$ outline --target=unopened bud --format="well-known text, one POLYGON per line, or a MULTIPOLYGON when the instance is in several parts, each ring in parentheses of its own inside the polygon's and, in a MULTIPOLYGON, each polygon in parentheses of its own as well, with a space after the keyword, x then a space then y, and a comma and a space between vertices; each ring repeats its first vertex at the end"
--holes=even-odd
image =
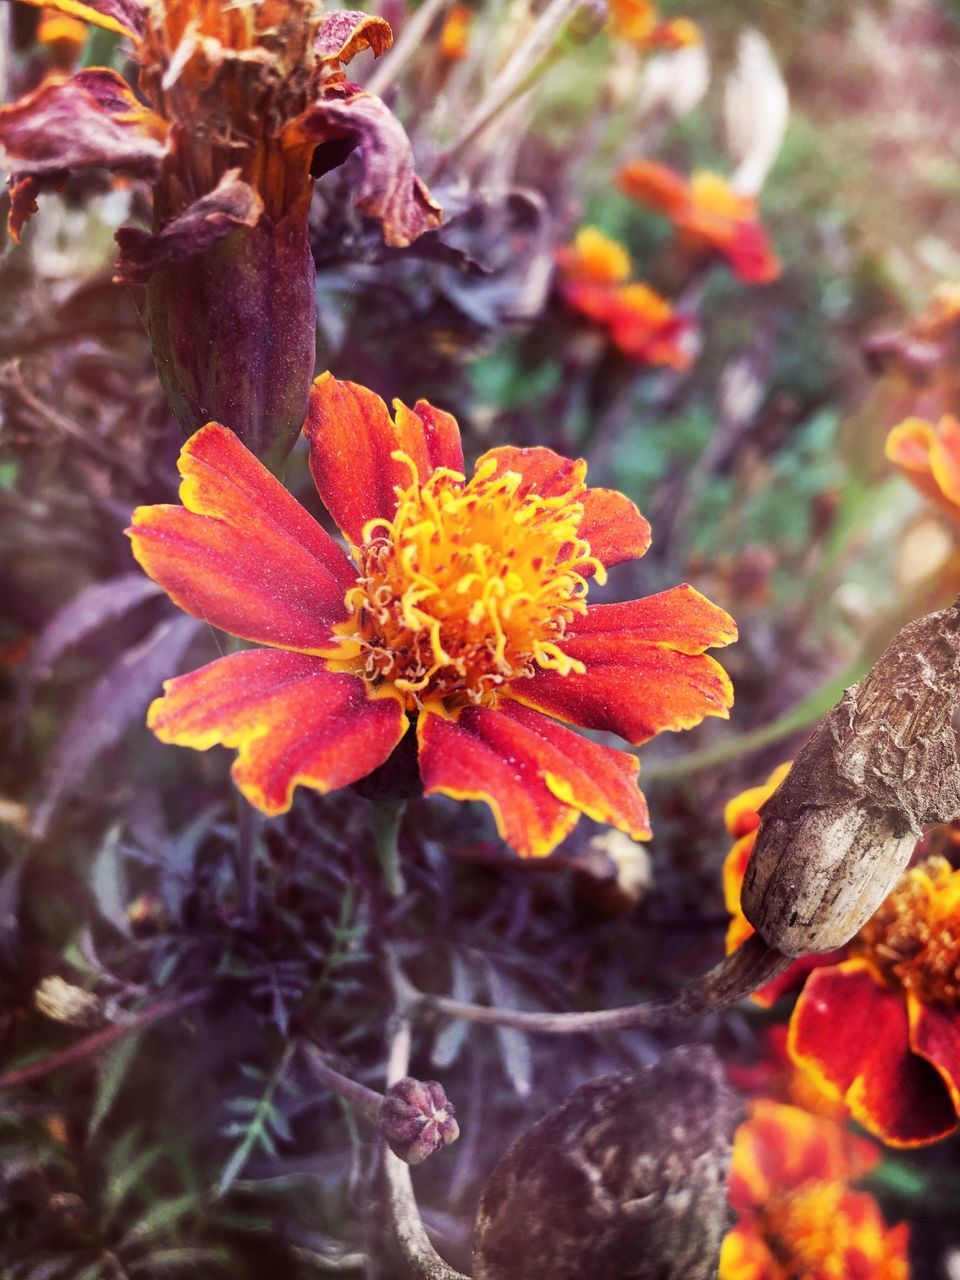
POLYGON ((104 1021, 101 1001, 97 996, 67 981, 57 975, 51 975, 41 980, 34 993, 34 1003, 39 1012, 52 1020, 76 1027, 87 1028, 98 1026, 104 1021))
POLYGON ((379 1124, 380 1133, 397 1156, 408 1164, 417 1165, 442 1147, 452 1144, 459 1137, 459 1127, 454 1116, 455 1107, 448 1100, 442 1086, 436 1081, 421 1082, 411 1077, 403 1077, 389 1088, 380 1109, 379 1124))
POLYGON ((917 620, 900 631, 862 682, 850 688, 818 727, 775 794, 763 806, 756 844, 745 876, 741 901, 745 916, 768 945, 789 956, 832 951, 848 942, 880 907, 906 866, 924 825, 949 821, 960 815, 960 774, 951 717, 960 699, 960 599, 950 607, 917 620))

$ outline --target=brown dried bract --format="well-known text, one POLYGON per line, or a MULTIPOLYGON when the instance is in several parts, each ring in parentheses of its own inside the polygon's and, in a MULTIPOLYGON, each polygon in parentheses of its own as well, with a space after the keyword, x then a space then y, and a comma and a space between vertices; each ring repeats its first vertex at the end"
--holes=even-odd
POLYGON ((960 815, 960 773, 951 718, 960 698, 960 599, 950 607, 917 620, 901 630, 863 681, 847 690, 804 747, 783 783, 763 807, 756 845, 744 881, 742 904, 746 917, 768 944, 789 956, 830 951, 847 943, 874 914, 907 864, 924 825, 948 821, 960 815))

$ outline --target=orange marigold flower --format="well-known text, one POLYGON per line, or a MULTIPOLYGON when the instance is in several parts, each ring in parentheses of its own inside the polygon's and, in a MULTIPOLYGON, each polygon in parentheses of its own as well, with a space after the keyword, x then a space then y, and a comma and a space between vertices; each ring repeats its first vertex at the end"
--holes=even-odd
POLYGON ((642 50, 657 48, 671 50, 702 43, 702 33, 695 23, 687 19, 661 21, 652 0, 610 0, 610 30, 616 36, 626 40, 642 50))
POLYGON ((942 417, 936 426, 920 418, 908 418, 892 429, 887 437, 885 451, 887 458, 896 464, 919 491, 949 513, 955 519, 960 520, 960 420, 948 413, 942 417))
POLYGON ((872 1195, 850 1189, 848 1183, 867 1174, 879 1163, 879 1152, 872 1144, 849 1133, 834 1122, 779 1103, 757 1099, 734 1138, 729 1198, 739 1220, 722 1241, 719 1280, 868 1280, 909 1280, 908 1225, 888 1228, 872 1195))
POLYGON ((628 283, 631 272, 630 257, 625 247, 593 226, 579 229, 573 245, 562 248, 558 253, 563 295, 571 307, 606 328, 614 345, 631 359, 644 363, 669 365, 681 371, 691 365, 693 352, 687 339, 693 325, 690 319, 677 314, 668 300, 642 282, 628 283))
POLYGON ((248 800, 269 815, 287 810, 297 783, 325 792, 359 780, 386 760, 415 720, 424 791, 488 802, 504 839, 523 856, 546 855, 572 830, 582 812, 643 839, 650 831, 634 756, 581 737, 558 721, 619 734, 632 744, 727 713, 733 697, 727 674, 704 650, 733 641, 737 632, 729 616, 687 585, 623 604, 586 604, 590 578, 604 579, 607 566, 643 555, 650 541, 649 526, 632 503, 612 490, 586 488, 584 461, 567 461, 546 448, 497 448, 484 455, 467 482, 457 423, 423 401, 410 410, 396 401, 394 420, 374 393, 325 374, 314 383, 305 431, 318 494, 350 545, 352 560, 227 429, 210 423, 189 439, 180 456, 182 506, 148 506, 135 511, 130 532, 135 557, 180 607, 231 633, 266 647, 239 652, 171 682, 149 711, 148 723, 162 740, 203 750, 219 742, 239 750, 232 777, 248 800))
POLYGON ((668 166, 648 161, 636 161, 627 165, 618 176, 621 189, 632 198, 669 218, 676 226, 680 243, 693 252, 713 251, 725 257, 738 277, 746 283, 770 283, 780 275, 780 264, 758 219, 756 201, 753 197, 737 193, 721 175, 706 171, 695 172, 689 180, 668 166))
POLYGON ((49 7, 129 37, 134 46, 144 106, 121 76, 109 68, 87 68, 68 78, 55 75, 19 101, 0 108, 0 140, 12 175, 11 230, 16 239, 44 187, 59 187, 71 170, 96 169, 145 180, 154 188, 152 232, 130 227, 120 229, 117 279, 147 286, 143 310, 163 387, 181 424, 190 432, 214 416, 229 424, 261 457, 282 460, 302 426, 315 360, 316 299, 307 221, 314 180, 354 154, 359 164, 354 199, 359 208, 380 221, 386 243, 402 247, 439 222, 439 210, 415 175, 410 143, 383 101, 345 82, 344 66, 363 48, 380 55, 393 40, 386 21, 353 11, 325 11, 320 0, 48 0, 49 7))
POLYGON ((442 58, 448 61, 461 61, 469 55, 470 43, 470 32, 474 17, 473 11, 466 4, 455 4, 446 15, 441 29, 439 41, 439 50, 442 58))

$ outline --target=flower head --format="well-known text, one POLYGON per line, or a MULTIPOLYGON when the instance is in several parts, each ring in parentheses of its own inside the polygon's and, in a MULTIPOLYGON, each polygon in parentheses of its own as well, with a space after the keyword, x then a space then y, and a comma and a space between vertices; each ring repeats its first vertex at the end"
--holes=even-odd
POLYGON ((669 218, 676 228, 680 244, 693 253, 715 252, 726 258, 737 276, 746 283, 770 283, 780 275, 780 264, 758 219, 754 197, 737 193, 721 175, 706 171, 695 172, 690 179, 664 165, 647 161, 636 161, 627 165, 618 176, 621 189, 630 197, 669 218))
MULTIPOLYGON (((788 1047, 791 1058, 825 1100, 845 1105, 859 1122, 889 1145, 912 1146, 937 1140, 955 1129, 960 1099, 960 876, 943 857, 931 857, 908 870, 877 912, 846 947, 831 953, 801 958, 754 997, 767 1005, 786 992, 801 989, 789 1021, 788 1047)), ((760 809, 790 768, 784 764, 760 787, 744 792, 727 805, 727 821, 731 834, 739 836, 724 865, 724 893, 732 919, 726 941, 730 951, 753 931, 740 910, 740 889, 755 839, 760 809)))
POLYGON ((719 1280, 849 1280, 853 1277, 875 1280, 908 1280, 908 1226, 887 1227, 872 1195, 850 1189, 849 1183, 868 1174, 880 1161, 875 1146, 850 1134, 834 1122, 792 1107, 761 1099, 753 1103, 747 1121, 736 1131, 728 1196, 738 1216, 738 1223, 722 1242, 719 1280))
POLYGON ((954 519, 960 521, 960 420, 950 414, 945 414, 936 425, 919 418, 908 418, 892 429, 887 438, 885 448, 887 458, 898 466, 919 491, 949 513, 954 519))
POLYGON ((687 19, 661 20, 652 0, 612 0, 610 8, 610 29, 615 36, 625 40, 642 50, 659 49, 670 50, 682 48, 701 43, 702 33, 695 23, 687 19))
POLYGON ((643 282, 629 282, 632 268, 628 250, 595 227, 587 226, 578 231, 573 245, 562 248, 558 255, 563 296, 571 307, 604 327, 614 345, 631 359, 643 363, 668 365, 680 370, 690 367, 692 355, 687 339, 692 328, 692 321, 676 312, 668 300, 643 282))
POLYGON ((364 48, 379 56, 393 40, 388 24, 380 18, 349 11, 324 12, 320 0, 57 0, 51 7, 127 36, 134 44, 145 107, 115 70, 90 67, 69 78, 54 75, 18 102, 0 109, 0 138, 12 175, 11 231, 16 238, 44 188, 60 186, 71 171, 94 168, 147 181, 153 188, 153 229, 120 228, 117 279, 148 286, 143 310, 162 383, 179 421, 190 431, 215 416, 237 431, 259 456, 282 461, 302 427, 315 357, 316 300, 307 218, 314 180, 355 154, 357 207, 380 222, 386 243, 402 247, 439 222, 439 210, 415 175, 410 145, 400 125, 381 100, 346 83, 343 66, 364 48))
POLYGON ((180 460, 182 505, 139 508, 130 531, 137 560, 182 608, 259 645, 169 682, 147 721, 162 740, 204 749, 217 742, 240 749, 232 777, 246 797, 268 814, 288 809, 297 783, 325 791, 359 780, 389 757, 412 721, 416 723, 420 772, 426 792, 487 801, 507 842, 524 856, 549 853, 584 813, 643 839, 650 833, 634 757, 581 737, 558 721, 616 733, 636 744, 665 729, 689 728, 707 715, 725 716, 732 699, 729 679, 705 650, 735 639, 733 620, 687 585, 624 604, 588 605, 589 583, 611 565, 645 553, 650 528, 632 503, 616 492, 585 486, 586 463, 567 461, 547 449, 495 448, 480 459, 472 480, 466 481, 455 420, 422 401, 411 410, 397 402, 393 421, 382 401, 364 388, 323 375, 313 386, 306 430, 318 493, 350 545, 350 559, 227 430, 210 423, 185 444, 180 460))

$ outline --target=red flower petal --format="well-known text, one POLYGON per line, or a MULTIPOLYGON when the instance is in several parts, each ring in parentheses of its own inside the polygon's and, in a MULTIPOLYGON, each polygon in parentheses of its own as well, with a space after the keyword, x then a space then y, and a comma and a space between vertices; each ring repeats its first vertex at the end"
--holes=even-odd
POLYGON ((709 715, 726 717, 733 698, 731 682, 721 666, 702 652, 707 646, 729 644, 737 635, 732 618, 686 584, 651 597, 622 604, 592 606, 574 625, 573 634, 563 641, 564 652, 586 665, 586 673, 561 676, 544 671, 511 687, 511 697, 572 723, 615 733, 638 745, 663 730, 690 728, 709 715))
POLYGON ((576 823, 580 812, 629 832, 636 839, 650 838, 646 804, 636 785, 638 765, 633 757, 589 741, 536 713, 506 700, 496 709, 466 708, 455 723, 435 713, 421 716, 420 763, 426 794, 438 792, 462 799, 482 799, 491 806, 501 835, 522 857, 548 854, 576 823))
POLYGON ((285 648, 316 651, 329 639, 329 625, 344 615, 344 593, 356 580, 355 570, 333 540, 231 432, 217 424, 207 424, 186 443, 180 457, 182 507, 162 505, 136 509, 129 533, 137 561, 181 608, 236 636, 285 648))
POLYGON ((830 968, 821 968, 810 975, 798 999, 790 1022, 789 1051, 795 1062, 814 1077, 825 1093, 845 1101, 856 1119, 890 1146, 913 1146, 938 1140, 955 1129, 956 1117, 953 1103, 936 1069, 911 1050, 907 1006, 903 995, 878 982, 862 959, 852 959, 830 968))
POLYGON ((508 471, 520 474, 524 478, 518 492, 522 495, 535 493, 547 498, 558 497, 573 494, 584 487, 587 464, 583 459, 572 460, 564 457, 545 447, 522 448, 511 446, 503 446, 488 451, 477 462, 478 469, 488 461, 494 460, 496 464, 494 475, 498 476, 508 471))
POLYGON ((372 518, 392 519, 396 509, 395 486, 407 487, 412 479, 409 467, 390 456, 398 450, 407 453, 417 465, 420 483, 425 483, 437 468, 444 467, 463 473, 463 457, 458 428, 454 418, 422 401, 411 411, 397 404, 395 425, 381 397, 356 383, 337 380, 326 372, 313 382, 304 432, 310 445, 310 466, 320 497, 345 536, 355 545, 361 544, 363 526, 372 518))
POLYGON ((736 223, 729 241, 722 249, 739 279, 746 283, 766 284, 778 279, 782 265, 773 250, 767 233, 757 222, 741 221, 736 223))
POLYGON ((619 492, 602 488, 589 488, 583 495, 584 514, 578 534, 590 544, 590 552, 606 567, 643 556, 649 547, 651 539, 650 525, 632 502, 619 492))
POLYGON ((165 695, 150 706, 148 724, 162 741, 203 750, 217 744, 240 749, 231 772, 237 786, 250 803, 271 816, 289 809, 295 785, 302 784, 325 793, 359 780, 385 761, 403 736, 408 722, 398 701, 392 698, 368 700, 364 684, 353 677, 329 672, 319 658, 284 651, 255 649, 224 657, 192 673, 164 683, 165 695))
POLYGON ((938 1072, 951 1097, 955 1112, 960 1115, 960 1014, 955 1008, 921 1003, 914 995, 908 993, 907 1000, 910 1029, 910 1042, 914 1052, 928 1061, 938 1072))

